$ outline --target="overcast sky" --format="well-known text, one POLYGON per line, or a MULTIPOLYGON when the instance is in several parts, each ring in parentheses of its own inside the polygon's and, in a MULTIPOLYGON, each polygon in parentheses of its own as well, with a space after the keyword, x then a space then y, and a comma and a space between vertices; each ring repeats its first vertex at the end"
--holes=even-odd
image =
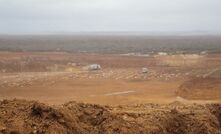
POLYGON ((57 32, 55 33, 64 32, 198 32, 221 33, 221 0, 0 0, 0 33, 50 33, 57 32))

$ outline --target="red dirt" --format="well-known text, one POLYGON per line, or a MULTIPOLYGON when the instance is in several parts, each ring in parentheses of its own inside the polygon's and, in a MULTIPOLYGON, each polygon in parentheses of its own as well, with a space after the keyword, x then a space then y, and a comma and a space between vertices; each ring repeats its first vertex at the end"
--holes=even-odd
POLYGON ((220 99, 221 97, 221 79, 219 78, 194 78, 196 79, 192 79, 184 83, 180 86, 180 88, 177 93, 180 96, 189 99, 194 99, 209 100, 213 100, 220 99))
POLYGON ((156 133, 175 134, 217 134, 221 133, 221 105, 211 103, 221 103, 220 74, 215 71, 220 69, 221 65, 219 54, 200 57, 192 55, 182 55, 154 56, 147 57, 98 54, 87 54, 57 53, 47 52, 43 53, 37 52, 11 53, 0 52, 0 99, 5 101, 0 101, 0 133, 101 133, 148 133, 152 134, 156 133), (96 63, 101 64, 103 70, 90 72, 83 69, 87 64, 96 63), (149 70, 148 74, 143 74, 140 69, 146 66, 149 70), (84 103, 69 102, 73 100, 84 103), (25 100, 11 100, 16 98, 25 100), (195 99, 194 101, 188 99, 195 99))
POLYGON ((100 133, 104 133, 108 134, 117 133, 127 134, 152 133, 187 134, 204 134, 211 133, 216 134, 221 133, 221 105, 217 104, 199 105, 186 105, 179 103, 174 103, 167 105, 162 105, 146 104, 130 106, 125 106, 111 107, 107 106, 105 107, 97 105, 70 102, 63 105, 54 107, 33 101, 15 100, 5 100, 0 102, 0 123, 1 121, 0 128, 1 133, 17 133, 15 134, 24 133, 76 133, 83 134, 94 133, 92 134, 100 133))
MULTIPOLYGON (((180 92, 179 87, 184 81, 192 80, 192 77, 201 76, 201 77, 220 67, 220 54, 213 55, 213 54, 204 56, 190 55, 176 55, 143 57, 137 56, 125 56, 109 54, 91 54, 52 52, 24 52, 22 53, 0 52, 0 69, 6 72, 0 74, 0 99, 11 99, 16 98, 32 100, 38 100, 45 103, 52 104, 61 104, 73 100, 90 103, 116 105, 121 104, 154 103, 169 103, 177 100, 177 94, 185 98, 189 98, 185 94, 180 92), (88 72, 82 69, 86 65, 91 64, 89 63, 99 63, 102 67, 102 71, 88 72), (149 71, 147 75, 141 73, 141 67, 148 67, 149 71), (128 91, 132 91, 131 93, 116 95, 111 95, 107 96, 106 94, 114 94, 120 92, 126 92, 128 91), (73 67, 70 63, 75 63, 73 67)), ((208 100, 215 100, 220 101, 220 90, 207 90, 204 95, 198 94, 200 95, 192 94, 199 99, 204 98, 208 100)), ((215 88, 219 88, 221 86, 215 86, 215 88)), ((195 80, 193 85, 198 82, 195 80)))

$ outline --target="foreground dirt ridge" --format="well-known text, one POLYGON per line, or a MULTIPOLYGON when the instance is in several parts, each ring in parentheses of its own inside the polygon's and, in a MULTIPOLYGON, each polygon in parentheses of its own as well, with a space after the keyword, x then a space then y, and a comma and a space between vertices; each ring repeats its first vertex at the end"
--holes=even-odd
POLYGON ((135 134, 139 133, 143 134, 147 133, 148 134, 221 134, 221 104, 183 104, 179 102, 175 102, 170 104, 145 104, 125 106, 118 106, 114 107, 80 103, 73 102, 69 102, 59 106, 50 106, 34 101, 19 100, 13 99, 15 100, 6 100, 0 101, 0 133, 28 134, 31 133, 58 133, 65 134, 63 133, 86 134, 90 133, 95 134, 111 134, 116 133, 135 134))

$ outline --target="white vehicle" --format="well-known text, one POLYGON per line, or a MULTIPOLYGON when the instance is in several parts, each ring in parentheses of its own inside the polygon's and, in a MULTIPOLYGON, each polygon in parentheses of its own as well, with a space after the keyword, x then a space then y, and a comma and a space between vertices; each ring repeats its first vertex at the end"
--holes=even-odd
POLYGON ((93 70, 100 70, 101 68, 102 67, 98 64, 92 64, 88 66, 88 70, 92 71, 93 70))
POLYGON ((142 68, 142 73, 148 73, 148 69, 146 68, 142 68))
POLYGON ((169 55, 165 52, 158 52, 158 55, 163 56, 169 55))

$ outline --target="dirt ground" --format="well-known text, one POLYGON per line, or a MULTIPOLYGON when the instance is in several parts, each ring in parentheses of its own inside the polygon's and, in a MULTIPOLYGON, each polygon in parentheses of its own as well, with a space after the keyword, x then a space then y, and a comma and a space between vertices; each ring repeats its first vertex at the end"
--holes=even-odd
POLYGON ((16 134, 25 133, 29 134, 48 133, 46 134, 56 133, 63 134, 63 133, 86 134, 120 134, 159 134, 221 134, 221 108, 220 104, 194 104, 189 105, 176 102, 169 104, 145 104, 125 106, 118 106, 114 107, 108 106, 103 106, 73 102, 69 102, 59 106, 48 106, 44 104, 33 101, 17 100, 4 100, 0 102, 0 132, 6 134, 11 133, 16 134))
POLYGON ((200 99, 204 100, 212 98, 215 99, 219 99, 221 94, 220 90, 221 88, 221 70, 216 70, 211 73, 206 75, 203 77, 198 78, 194 78, 184 82, 180 87, 177 93, 179 95, 186 98, 191 99, 200 99))
POLYGON ((131 54, 100 54, 78 53, 52 52, 0 52, 0 133, 7 134, 16 134, 25 133, 29 134, 54 133, 67 133, 86 134, 90 133, 109 134, 136 134, 162 134, 220 134, 221 132, 221 66, 221 54, 183 54, 163 55, 155 54, 149 55, 131 54), (96 63, 101 65, 101 70, 89 71, 86 66, 96 63), (148 68, 147 74, 142 72, 142 68, 148 68))
POLYGON ((197 102, 220 102, 221 98, 221 84, 215 84, 216 91, 215 89, 212 93, 209 89, 202 91, 211 93, 205 99, 199 94, 194 94, 194 98, 183 94, 179 92, 183 83, 196 77, 199 78, 204 77, 221 69, 221 55, 219 54, 200 55, 192 54, 186 54, 168 55, 164 56, 155 54, 148 56, 125 54, 121 55, 107 54, 95 54, 55 52, 0 52, 0 68, 1 72, 0 79, 0 99, 12 99, 14 98, 32 100, 37 100, 41 102, 54 105, 55 104, 62 104, 66 102, 74 100, 74 101, 98 104, 107 105, 132 104, 155 103, 159 104, 166 103, 170 103, 174 101, 197 102), (88 65, 96 63, 101 65, 102 69, 97 71, 89 71, 84 68, 88 65), (148 67, 148 74, 142 73, 142 67, 148 67))

